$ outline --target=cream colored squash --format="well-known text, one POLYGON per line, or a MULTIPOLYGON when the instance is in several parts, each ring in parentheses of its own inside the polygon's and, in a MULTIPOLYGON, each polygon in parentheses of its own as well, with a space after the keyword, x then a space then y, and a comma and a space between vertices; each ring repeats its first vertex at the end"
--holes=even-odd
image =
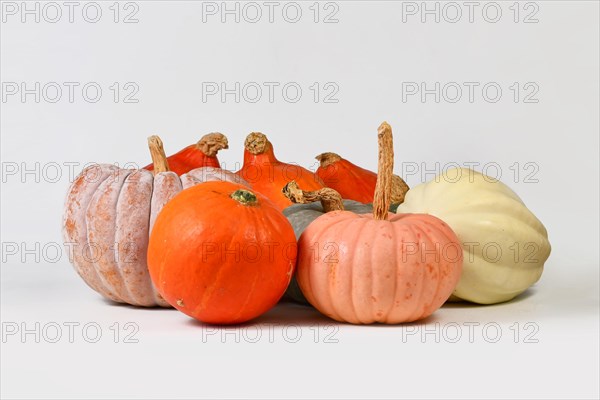
POLYGON ((545 261, 549 256, 551 248, 545 227, 510 188, 501 182, 470 169, 460 168, 446 171, 429 182, 416 186, 407 193, 404 203, 398 207, 397 213, 425 213, 433 215, 443 220, 454 230, 463 246, 463 270, 461 278, 452 295, 457 298, 483 304, 491 304, 510 300, 524 291, 540 279, 545 261))

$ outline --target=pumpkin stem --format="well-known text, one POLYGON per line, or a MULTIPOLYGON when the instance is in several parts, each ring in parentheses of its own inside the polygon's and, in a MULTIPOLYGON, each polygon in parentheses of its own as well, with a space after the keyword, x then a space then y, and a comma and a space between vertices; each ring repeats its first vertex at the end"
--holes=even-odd
POLYGON ((378 171, 373 204, 373 211, 374 219, 379 220, 385 220, 388 215, 388 210, 390 205, 392 188, 394 157, 392 129, 390 125, 385 121, 378 127, 378 171))
POLYGON ((311 202, 320 201, 325 213, 339 210, 344 210, 343 200, 340 194, 332 188, 323 188, 316 191, 303 191, 295 181, 291 181, 283 187, 282 191, 287 198, 294 203, 306 204, 311 202))
POLYGON ((408 185, 401 177, 397 175, 392 175, 392 183, 391 196, 390 198, 391 204, 396 204, 398 205, 404 203, 405 196, 409 189, 408 185))
POLYGON ((155 175, 159 173, 169 171, 169 167, 166 155, 164 150, 163 143, 159 136, 154 135, 149 137, 148 138, 148 144, 151 155, 152 161, 154 166, 153 173, 155 175))
POLYGON ((198 141, 196 145, 198 149, 208 156, 212 157, 216 156, 219 150, 224 149, 228 149, 228 141, 226 136, 218 132, 213 132, 205 135, 198 141))
POLYGON ((258 155, 264 153, 269 147, 270 143, 265 135, 259 132, 252 132, 246 137, 244 146, 246 150, 247 150, 254 155, 258 155))
POLYGON ((320 163, 320 168, 324 168, 332 164, 341 160, 342 158, 338 154, 330 152, 326 152, 321 154, 320 154, 315 157, 320 163))
POLYGON ((231 198, 235 200, 241 204, 245 206, 251 206, 256 205, 258 204, 258 200, 255 194, 247 190, 242 189, 238 189, 230 195, 231 198))

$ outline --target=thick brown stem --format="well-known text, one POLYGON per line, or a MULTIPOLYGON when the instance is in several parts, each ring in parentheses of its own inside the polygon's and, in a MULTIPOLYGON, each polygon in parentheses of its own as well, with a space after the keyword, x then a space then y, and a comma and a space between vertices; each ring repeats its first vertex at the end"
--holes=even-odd
POLYGON ((338 154, 330 152, 325 152, 315 157, 320 163, 320 168, 325 168, 330 165, 340 160, 341 160, 341 158, 338 154))
POLYGON ((169 171, 168 161, 164 150, 162 141, 159 136, 155 135, 148 137, 148 144, 151 155, 152 160, 154 167, 153 171, 154 175, 163 172, 169 171))
POLYGON ((392 181, 392 187, 391 196, 390 200, 392 204, 402 204, 404 201, 407 192, 408 192, 409 188, 408 184, 399 176, 393 174, 392 181))
POLYGON ((259 132, 252 132, 246 137, 245 142, 245 147, 251 154, 258 155, 264 153, 268 148, 270 144, 266 136, 259 132))
POLYGON ((208 156, 212 157, 216 156, 219 150, 224 149, 228 149, 228 141, 225 135, 221 133, 215 132, 214 133, 210 133, 204 136, 197 142, 197 146, 202 152, 208 156))
POLYGON ((378 171, 374 197, 373 210, 374 219, 379 220, 385 220, 388 215, 388 211, 391 200, 391 195, 394 158, 392 128, 387 122, 383 122, 378 129, 378 171))
POLYGON ((324 212, 328 212, 340 210, 344 210, 343 200, 340 194, 332 188, 323 188, 316 191, 303 191, 295 181, 291 181, 285 185, 282 191, 287 198, 294 203, 304 204, 319 201, 321 202, 324 212))

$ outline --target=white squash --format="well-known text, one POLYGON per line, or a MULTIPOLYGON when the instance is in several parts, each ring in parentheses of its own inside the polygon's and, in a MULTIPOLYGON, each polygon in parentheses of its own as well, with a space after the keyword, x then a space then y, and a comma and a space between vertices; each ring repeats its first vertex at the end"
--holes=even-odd
POLYGON ((433 215, 443 220, 454 230, 462 244, 464 260, 462 276, 453 294, 457 298, 483 304, 490 304, 507 301, 522 293, 539 279, 551 250, 546 229, 533 213, 527 209, 522 200, 507 186, 501 182, 470 169, 459 168, 448 170, 429 182, 417 186, 408 191, 404 203, 398 207, 397 213, 425 213, 433 215))

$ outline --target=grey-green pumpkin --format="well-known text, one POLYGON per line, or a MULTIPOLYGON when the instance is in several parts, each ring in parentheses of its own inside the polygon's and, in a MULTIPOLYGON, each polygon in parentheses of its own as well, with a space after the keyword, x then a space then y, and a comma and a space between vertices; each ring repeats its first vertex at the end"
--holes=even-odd
MULTIPOLYGON (((337 191, 329 188, 326 188, 311 192, 302 191, 293 180, 284 187, 282 191, 292 202, 297 203, 284 209, 283 213, 292 225, 297 241, 303 232, 311 222, 327 212, 338 210, 344 210, 353 212, 359 214, 372 213, 373 209, 372 204, 365 204, 351 200, 343 200, 337 191)), ((296 302, 309 305, 302 292, 294 276, 286 292, 286 297, 296 302)))

